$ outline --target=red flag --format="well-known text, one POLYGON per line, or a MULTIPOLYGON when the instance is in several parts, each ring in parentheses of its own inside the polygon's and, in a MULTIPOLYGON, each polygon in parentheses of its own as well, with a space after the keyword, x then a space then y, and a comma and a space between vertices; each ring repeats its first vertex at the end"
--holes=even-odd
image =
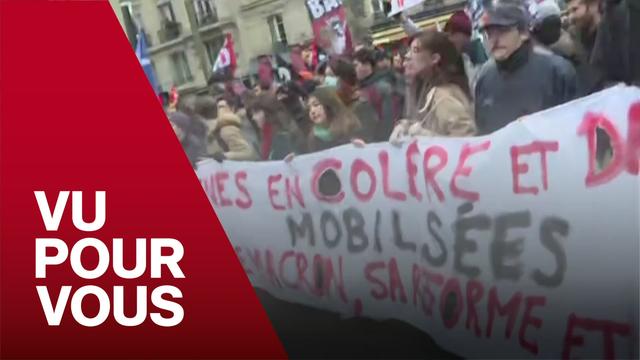
POLYGON ((179 99, 179 94, 175 85, 173 85, 170 90, 170 103, 177 103, 179 99))
POLYGON ((225 37, 224 43, 221 49, 213 66, 213 72, 225 72, 233 76, 234 73, 237 66, 236 57, 234 49, 234 45, 233 40, 231 33, 227 33, 225 37))
POLYGON ((170 89, 168 101, 169 110, 171 111, 175 111, 178 103, 179 98, 179 94, 176 86, 174 84, 170 89))

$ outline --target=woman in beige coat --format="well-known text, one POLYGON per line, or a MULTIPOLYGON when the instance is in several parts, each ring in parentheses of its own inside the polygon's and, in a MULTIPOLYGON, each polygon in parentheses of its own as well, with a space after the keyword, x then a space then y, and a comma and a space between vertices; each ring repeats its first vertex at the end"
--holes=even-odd
POLYGON ((429 30, 413 39, 410 50, 407 54, 405 62, 405 74, 409 84, 406 96, 406 112, 407 118, 399 121, 390 138, 390 142, 398 142, 408 138, 423 136, 435 136, 456 137, 473 136, 476 130, 469 87, 461 56, 445 34, 429 30))
POLYGON ((224 98, 217 99, 217 117, 210 125, 210 129, 207 138, 207 153, 216 160, 220 162, 226 159, 238 161, 251 161, 258 160, 258 154, 244 137, 242 131, 242 122, 241 117, 234 113, 233 110, 224 98))

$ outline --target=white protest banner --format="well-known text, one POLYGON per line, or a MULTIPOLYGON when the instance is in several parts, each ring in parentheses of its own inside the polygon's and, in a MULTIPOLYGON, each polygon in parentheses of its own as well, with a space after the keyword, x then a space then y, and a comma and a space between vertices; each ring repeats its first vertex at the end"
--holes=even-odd
POLYGON ((384 143, 368 145, 361 149, 348 145, 295 158, 292 162, 204 162, 196 172, 251 282, 281 299, 338 312, 346 316, 404 320, 427 332, 444 348, 465 357, 560 358, 637 357, 639 233, 640 88, 618 87, 524 118, 489 136, 470 138, 424 138, 397 147, 384 143), (595 140, 598 127, 609 135, 613 156, 601 157, 595 140))
POLYGON ((405 10, 418 5, 422 4, 425 0, 391 0, 391 10, 389 14, 387 15, 390 17, 395 15, 405 10))

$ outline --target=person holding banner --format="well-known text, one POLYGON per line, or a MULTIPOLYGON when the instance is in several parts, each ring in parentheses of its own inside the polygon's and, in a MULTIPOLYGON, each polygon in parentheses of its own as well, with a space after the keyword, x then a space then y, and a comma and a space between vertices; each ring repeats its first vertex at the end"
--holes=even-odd
POLYGON ((479 133, 483 135, 491 133, 505 126, 519 118, 566 102, 575 98, 577 94, 577 81, 575 69, 567 60, 548 51, 534 47, 529 30, 529 14, 524 5, 516 1, 504 0, 486 8, 481 19, 481 28, 486 38, 486 43, 491 53, 492 60, 486 63, 480 71, 475 88, 475 112, 479 133))
POLYGON ((308 145, 308 152, 314 152, 323 150, 349 143, 354 137, 363 135, 357 133, 361 131, 362 127, 357 117, 345 107, 336 93, 335 89, 331 87, 318 87, 310 96, 308 101, 309 113, 309 119, 314 124, 309 134, 308 145))
POLYGON ((422 34, 413 40, 405 62, 405 74, 411 83, 406 95, 407 99, 407 119, 401 120, 396 126, 390 138, 391 142, 399 142, 408 137, 423 136, 471 136, 475 134, 476 128, 472 113, 471 97, 462 59, 454 45, 445 34, 434 31, 429 31, 422 34))
MULTIPOLYGON (((486 61, 487 57, 478 40, 472 41, 472 33, 473 27, 470 18, 464 10, 460 10, 453 13, 446 23, 443 29, 462 57, 466 75, 469 80, 469 87, 474 90, 476 77, 479 70, 486 61)), ((406 34, 410 37, 414 37, 421 33, 423 30, 408 17, 401 13, 397 16, 406 34)))

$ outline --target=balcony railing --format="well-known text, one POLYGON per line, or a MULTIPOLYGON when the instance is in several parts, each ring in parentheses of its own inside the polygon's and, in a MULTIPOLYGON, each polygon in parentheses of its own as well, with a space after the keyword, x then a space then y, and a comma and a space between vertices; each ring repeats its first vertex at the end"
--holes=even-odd
POLYGON ((203 14, 198 16, 198 23, 200 27, 212 24, 218 22, 218 19, 217 14, 213 13, 209 14, 203 14))
POLYGON ((158 32, 158 37, 161 43, 167 42, 176 39, 180 37, 182 31, 182 27, 181 23, 169 21, 164 23, 162 27, 158 32))

